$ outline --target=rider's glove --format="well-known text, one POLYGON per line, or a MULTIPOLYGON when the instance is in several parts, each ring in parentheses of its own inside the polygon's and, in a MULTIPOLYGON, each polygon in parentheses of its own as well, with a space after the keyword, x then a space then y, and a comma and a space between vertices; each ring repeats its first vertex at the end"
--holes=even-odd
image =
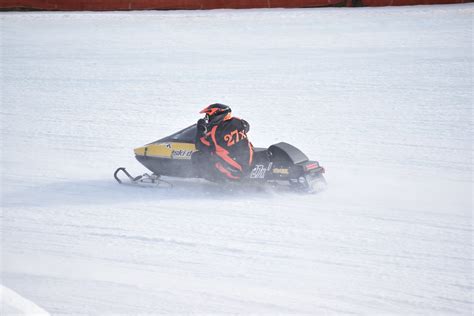
POLYGON ((201 135, 202 135, 206 134, 207 130, 207 126, 206 121, 205 119, 199 119, 197 122, 197 129, 200 134, 201 135))
POLYGON ((241 119, 242 125, 244 129, 244 130, 246 133, 249 132, 250 127, 248 122, 242 119, 242 121, 241 119))

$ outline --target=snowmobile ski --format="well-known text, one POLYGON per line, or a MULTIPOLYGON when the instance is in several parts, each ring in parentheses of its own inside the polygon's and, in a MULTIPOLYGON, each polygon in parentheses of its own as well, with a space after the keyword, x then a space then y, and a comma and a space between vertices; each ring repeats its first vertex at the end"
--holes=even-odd
POLYGON ((144 185, 151 186, 159 186, 164 184, 168 187, 173 187, 173 184, 160 178, 161 175, 144 173, 144 174, 134 177, 123 167, 118 167, 114 173, 114 177, 116 181, 120 184, 144 185), (120 172, 126 175, 128 179, 126 182, 119 178, 120 172))

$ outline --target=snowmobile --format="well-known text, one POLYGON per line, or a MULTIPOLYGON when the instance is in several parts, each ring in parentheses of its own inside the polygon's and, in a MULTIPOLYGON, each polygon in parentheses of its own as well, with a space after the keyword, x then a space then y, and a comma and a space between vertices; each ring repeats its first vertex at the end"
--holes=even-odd
MULTIPOLYGON (((149 170, 152 174, 145 173, 136 177, 132 176, 124 167, 117 168, 114 173, 114 177, 118 183, 163 185, 172 186, 170 182, 162 179, 162 176, 185 178, 202 178, 213 181, 201 172, 207 169, 200 166, 198 160, 193 158, 197 152, 195 141, 197 126, 195 124, 171 135, 141 147, 134 149, 136 159, 149 170), (127 181, 121 180, 125 174, 127 181)), ((281 142, 266 148, 254 148, 253 163, 248 174, 238 181, 238 185, 253 185, 258 186, 267 185, 290 188, 291 190, 312 193, 318 192, 324 189, 326 185, 326 181, 324 177, 325 170, 317 161, 311 160, 299 149, 285 142, 281 142)))

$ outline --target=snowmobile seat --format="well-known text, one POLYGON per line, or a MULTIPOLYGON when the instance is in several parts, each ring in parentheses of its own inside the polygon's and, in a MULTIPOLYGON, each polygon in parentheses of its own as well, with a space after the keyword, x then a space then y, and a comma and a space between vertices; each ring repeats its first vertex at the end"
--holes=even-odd
POLYGON ((307 156, 301 151, 297 148, 285 142, 280 142, 269 147, 268 150, 274 158, 273 161, 277 162, 277 160, 281 162, 285 161, 289 161, 293 164, 297 164, 305 162, 309 160, 307 156))

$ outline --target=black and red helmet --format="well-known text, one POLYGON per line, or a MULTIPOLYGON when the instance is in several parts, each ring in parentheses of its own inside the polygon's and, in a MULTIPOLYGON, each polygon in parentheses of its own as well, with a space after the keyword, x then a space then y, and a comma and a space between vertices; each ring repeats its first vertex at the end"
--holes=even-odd
POLYGON ((231 117, 231 108, 228 106, 223 104, 217 103, 208 106, 199 112, 201 113, 205 113, 207 118, 208 122, 210 125, 218 123, 223 120, 231 117))

